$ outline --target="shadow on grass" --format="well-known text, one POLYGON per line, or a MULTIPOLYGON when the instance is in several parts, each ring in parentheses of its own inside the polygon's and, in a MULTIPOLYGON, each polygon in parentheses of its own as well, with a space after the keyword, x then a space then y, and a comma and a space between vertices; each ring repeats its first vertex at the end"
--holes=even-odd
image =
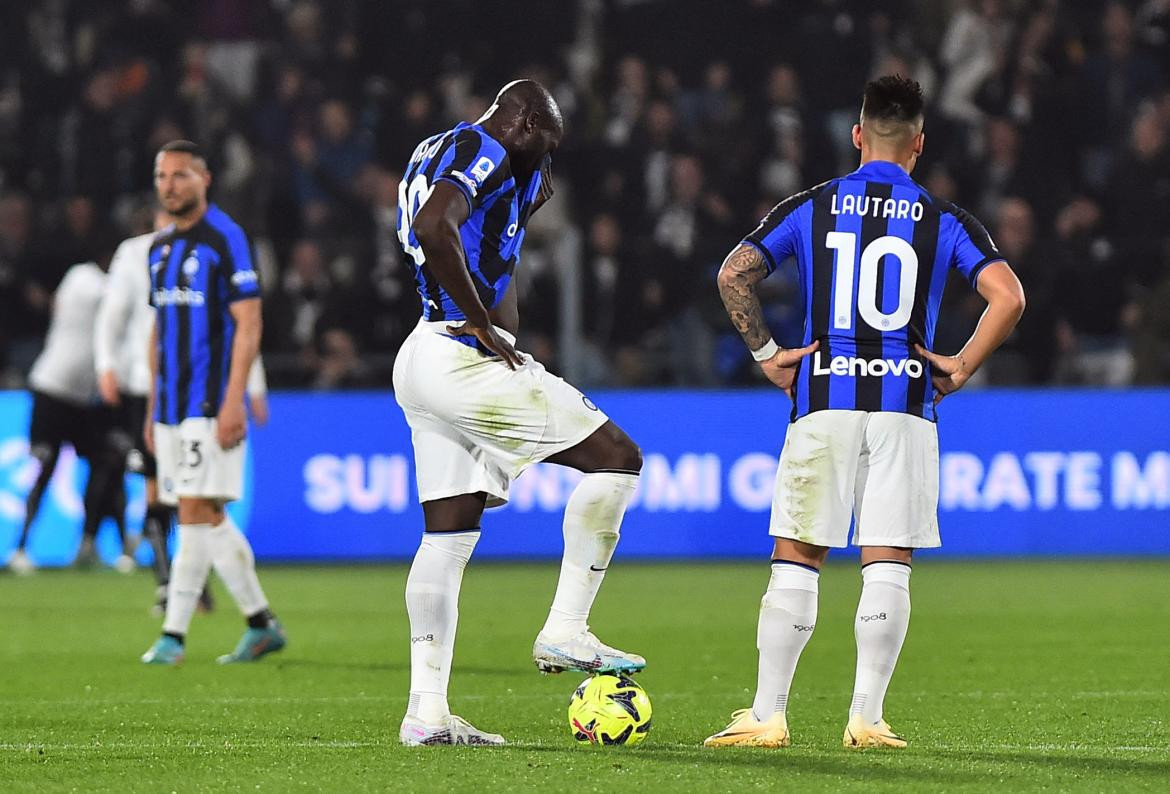
MULTIPOLYGON (((380 663, 335 661, 304 658, 281 659, 276 666, 301 669, 342 670, 350 670, 376 672, 410 672, 409 661, 380 663)), ((517 671, 514 667, 499 667, 469 666, 461 665, 453 671, 456 675, 467 674, 490 676, 515 676, 517 671)))
POLYGON ((706 763, 723 768, 786 770, 803 774, 835 776, 857 782, 872 782, 875 770, 892 780, 930 784, 940 787, 979 784, 991 785, 1004 778, 1001 773, 953 769, 922 768, 922 764, 931 764, 931 757, 901 752, 896 753, 837 751, 826 751, 825 755, 816 755, 801 751, 742 748, 706 749, 699 746, 650 744, 636 748, 603 750, 587 748, 560 747, 551 745, 515 743, 498 751, 518 750, 528 752, 587 753, 592 755, 606 753, 606 761, 635 763, 650 760, 666 764, 693 767, 697 764, 706 763))
POLYGON ((1139 773, 1159 777, 1164 780, 1170 780, 1170 760, 1157 760, 1094 755, 1072 755, 1043 754, 1039 751, 1031 752, 1003 751, 938 751, 936 755, 953 759, 989 763, 1007 763, 1107 773, 1139 773))

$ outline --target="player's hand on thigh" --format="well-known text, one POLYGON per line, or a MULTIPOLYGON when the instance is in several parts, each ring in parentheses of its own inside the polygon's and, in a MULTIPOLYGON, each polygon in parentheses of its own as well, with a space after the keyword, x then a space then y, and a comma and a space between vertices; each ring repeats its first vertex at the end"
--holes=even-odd
POLYGON ((507 340, 497 333, 494 327, 489 324, 485 326, 474 326, 469 322, 465 322, 459 325, 448 326, 447 331, 454 336, 474 336, 487 348, 502 359, 509 368, 514 370, 523 366, 525 362, 521 356, 507 340))
POLYGON ((249 401, 253 420, 257 425, 262 426, 267 424, 269 417, 269 412, 267 396, 258 394, 250 396, 249 401))
POLYGON ((792 399, 794 395, 793 388, 800 361, 819 348, 819 340, 805 347, 789 349, 781 349, 771 358, 760 363, 761 368, 767 378, 775 385, 784 391, 792 399))
POLYGON ((217 420, 216 440, 223 449, 230 449, 242 442, 246 434, 246 416, 242 399, 225 401, 220 410, 217 420))

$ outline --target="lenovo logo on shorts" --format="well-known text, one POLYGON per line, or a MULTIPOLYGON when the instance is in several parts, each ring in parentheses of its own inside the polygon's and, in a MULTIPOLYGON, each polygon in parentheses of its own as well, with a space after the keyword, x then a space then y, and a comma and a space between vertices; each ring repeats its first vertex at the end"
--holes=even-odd
POLYGON ((837 355, 832 357, 826 366, 822 358, 822 353, 818 350, 813 357, 813 375, 864 376, 881 377, 887 375, 899 376, 905 374, 911 378, 921 378, 925 372, 922 362, 912 359, 866 359, 858 357, 837 355))

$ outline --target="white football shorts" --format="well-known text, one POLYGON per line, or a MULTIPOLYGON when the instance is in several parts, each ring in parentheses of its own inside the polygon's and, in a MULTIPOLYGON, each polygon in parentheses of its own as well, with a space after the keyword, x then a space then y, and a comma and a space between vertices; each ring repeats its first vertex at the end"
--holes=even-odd
POLYGON ((770 535, 820 546, 841 548, 848 546, 851 517, 855 520, 853 541, 855 545, 930 548, 941 546, 937 516, 939 485, 939 456, 936 425, 928 420, 903 413, 825 410, 803 416, 789 427, 780 458, 770 524, 770 535))
POLYGON ((223 449, 216 440, 217 420, 213 418, 194 417, 185 419, 178 425, 155 423, 153 427, 159 497, 162 503, 175 506, 180 497, 201 498, 229 502, 239 499, 242 493, 247 440, 228 450, 223 449))
MULTIPOLYGON (((395 396, 411 428, 420 501, 425 502, 469 493, 486 492, 488 507, 505 504, 512 481, 531 465, 582 442, 609 420, 587 397, 523 352, 524 365, 513 371, 497 357, 489 356, 451 337, 445 329, 453 323, 421 321, 401 347, 392 372, 395 396)), ((514 344, 514 336, 498 328, 496 332, 514 344)))

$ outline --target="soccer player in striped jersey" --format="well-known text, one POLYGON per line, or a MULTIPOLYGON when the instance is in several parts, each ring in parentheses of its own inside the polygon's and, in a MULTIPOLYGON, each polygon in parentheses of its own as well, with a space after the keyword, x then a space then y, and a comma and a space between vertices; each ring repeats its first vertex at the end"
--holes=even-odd
POLYGON ((554 100, 540 84, 524 80, 505 85, 483 118, 422 141, 412 155, 400 187, 399 238, 415 265, 424 316, 398 352, 394 370, 395 395, 411 427, 425 531, 405 587, 411 634, 411 682, 408 709, 399 736, 406 745, 503 745, 503 737, 478 730, 449 710, 447 696, 462 574, 477 542, 483 509, 506 503, 511 481, 533 462, 547 461, 576 468, 585 474, 567 504, 564 520, 565 552, 552 610, 533 647, 533 660, 541 671, 638 671, 646 660, 603 644, 588 630, 588 615, 615 548, 623 515, 638 483, 642 455, 636 445, 583 394, 513 347, 518 321, 516 290, 511 285, 530 215, 552 196, 551 157, 563 134, 563 120, 554 100))
POLYGON ((175 223, 153 241, 149 251, 150 299, 157 313, 150 342, 152 379, 145 436, 146 446, 156 455, 160 500, 178 506, 178 550, 173 561, 162 635, 141 658, 147 664, 180 664, 184 658, 184 640, 199 597, 213 566, 246 618, 247 628, 234 651, 219 658, 220 663, 253 661, 286 645, 285 633, 271 612, 256 573, 251 546, 223 508, 241 495, 245 455, 246 419, 244 400, 248 373, 257 354, 261 335, 261 302, 258 275, 253 266, 249 240, 241 228, 206 197, 212 179, 200 147, 188 141, 174 141, 161 147, 155 162, 155 186, 160 204, 175 223))
POLYGON ((857 661, 854 693, 844 740, 845 747, 905 747, 883 718, 884 697, 906 634, 910 611, 909 582, 913 549, 939 546, 936 404, 966 382, 1015 327, 1025 305, 1021 285, 981 224, 962 209, 930 195, 909 177, 923 148, 923 98, 917 82, 889 75, 866 85, 859 124, 853 126, 853 143, 862 152, 860 169, 782 201, 725 260, 717 280, 729 316, 769 380, 792 397, 794 405, 780 461, 769 531, 775 537, 771 578, 761 604, 757 638, 760 664, 753 706, 735 713, 729 726, 705 740, 706 746, 786 746, 790 741, 786 712, 791 681, 800 655, 816 625, 819 572, 830 547, 847 547, 852 515, 855 545, 860 546, 863 585, 855 623, 857 661), (763 320, 755 285, 788 259, 794 259, 803 290, 805 318, 802 348, 778 349, 763 320), (975 331, 958 355, 945 356, 930 352, 944 285, 950 268, 956 268, 989 304, 975 331))
MULTIPOLYGON (((146 450, 143 436, 151 378, 148 347, 156 313, 150 304, 151 282, 149 263, 150 250, 158 232, 170 225, 171 219, 163 210, 155 213, 153 231, 123 240, 114 254, 93 330, 94 361, 99 395, 113 413, 113 426, 106 443, 131 472, 142 474, 146 482, 146 510, 142 533, 151 544, 154 554, 153 564, 157 582, 155 610, 160 615, 165 612, 170 565, 167 543, 175 509, 160 502, 157 487, 155 457, 146 450)), ((258 354, 251 369, 247 388, 252 416, 261 425, 267 421, 267 391, 262 362, 258 354)), ((200 597, 200 608, 209 611, 213 604, 210 589, 206 587, 200 597)))

